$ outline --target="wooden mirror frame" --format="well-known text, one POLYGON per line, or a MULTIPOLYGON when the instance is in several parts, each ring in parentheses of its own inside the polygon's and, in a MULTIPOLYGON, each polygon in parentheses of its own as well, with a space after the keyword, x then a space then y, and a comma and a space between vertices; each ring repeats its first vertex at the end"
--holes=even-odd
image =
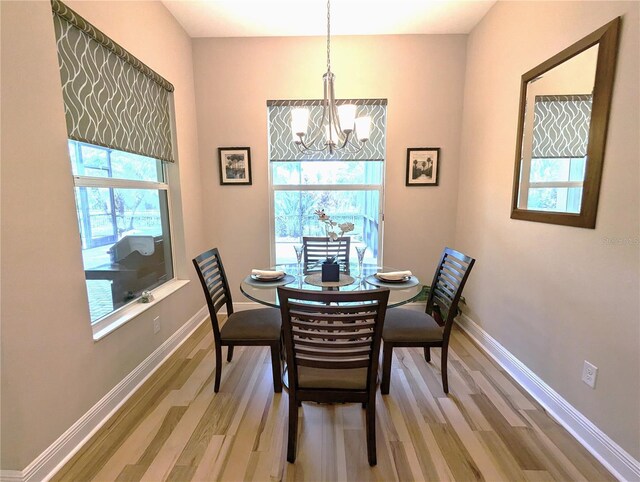
POLYGON ((602 173, 608 123, 615 71, 618 41, 621 17, 618 17, 536 67, 522 75, 514 177, 513 186, 511 218, 515 219, 595 229, 597 209, 602 173), (527 86, 530 81, 595 45, 599 44, 593 93, 592 110, 588 137, 587 158, 580 214, 558 212, 538 211, 518 208, 525 108, 526 108, 527 86))

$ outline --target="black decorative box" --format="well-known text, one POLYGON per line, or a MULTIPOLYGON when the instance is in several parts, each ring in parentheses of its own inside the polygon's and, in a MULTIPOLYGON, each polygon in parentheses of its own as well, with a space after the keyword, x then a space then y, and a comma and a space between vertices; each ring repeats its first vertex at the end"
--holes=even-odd
POLYGON ((335 282, 339 281, 339 264, 335 263, 326 263, 326 262, 322 264, 322 275, 321 280, 324 282, 335 282))

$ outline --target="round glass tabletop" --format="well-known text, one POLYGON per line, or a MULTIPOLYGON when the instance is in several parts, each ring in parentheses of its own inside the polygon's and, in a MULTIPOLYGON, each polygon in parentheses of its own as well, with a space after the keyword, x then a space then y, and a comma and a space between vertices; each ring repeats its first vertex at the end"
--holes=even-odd
POLYGON ((357 265, 351 267, 349 275, 341 274, 340 283, 318 283, 317 275, 300 273, 296 264, 276 265, 270 269, 284 271, 288 275, 280 282, 265 282, 255 281, 248 275, 240 284, 241 292, 248 298, 266 306, 279 307, 279 302, 277 295, 277 286, 284 286, 293 288, 316 291, 324 290, 355 291, 378 289, 381 287, 390 288, 388 307, 394 307, 413 301, 421 293, 422 285, 416 277, 412 276, 408 282, 398 283, 382 283, 368 277, 378 272, 387 272, 398 271, 392 268, 364 264, 362 276, 358 271, 357 265))

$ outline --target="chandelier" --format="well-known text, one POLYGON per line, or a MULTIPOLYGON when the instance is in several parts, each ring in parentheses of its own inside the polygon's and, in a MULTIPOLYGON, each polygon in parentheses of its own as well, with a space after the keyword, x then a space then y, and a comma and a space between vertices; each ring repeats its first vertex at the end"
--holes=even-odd
POLYGON ((369 138, 371 119, 368 115, 356 119, 356 105, 348 104, 337 106, 334 87, 335 75, 331 72, 330 59, 330 0, 327 0, 327 72, 323 75, 324 97, 322 104, 322 119, 317 130, 308 134, 309 112, 308 108, 296 108, 291 110, 291 127, 294 141, 300 152, 318 152, 327 151, 332 154, 337 150, 347 150, 352 153, 360 150, 369 138))

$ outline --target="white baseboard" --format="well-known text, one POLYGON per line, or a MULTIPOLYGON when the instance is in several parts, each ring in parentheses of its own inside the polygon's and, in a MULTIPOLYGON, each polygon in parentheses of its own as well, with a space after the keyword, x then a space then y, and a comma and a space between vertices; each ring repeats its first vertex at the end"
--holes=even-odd
POLYGON ((136 391, 189 336, 193 333, 208 316, 206 306, 201 309, 129 374, 77 421, 50 446, 22 471, 8 470, 0 471, 0 482, 36 482, 49 480, 89 439, 136 391))
POLYGON ((533 397, 546 409, 548 413, 570 433, 619 480, 632 481, 640 480, 640 463, 636 460, 564 399, 541 379, 464 313, 457 320, 458 325, 490 356, 503 368, 533 397))

